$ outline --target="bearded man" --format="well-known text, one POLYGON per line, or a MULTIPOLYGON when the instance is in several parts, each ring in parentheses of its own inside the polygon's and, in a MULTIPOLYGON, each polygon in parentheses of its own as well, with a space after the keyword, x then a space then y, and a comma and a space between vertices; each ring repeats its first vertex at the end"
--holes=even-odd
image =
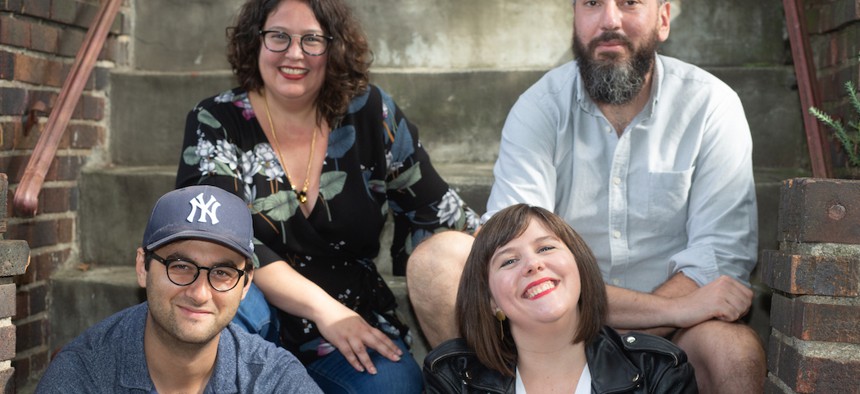
MULTIPOLYGON (((495 180, 483 220, 506 207, 520 202, 540 206, 559 214, 583 237, 595 253, 607 286, 610 325, 620 331, 643 331, 669 338, 686 352, 694 368, 701 392, 753 393, 763 391, 765 375, 764 351, 756 333, 738 320, 748 312, 754 295, 748 281, 757 257, 757 211, 752 169, 750 132, 740 100, 728 86, 704 70, 655 52, 659 44, 669 38, 671 5, 666 0, 574 0, 573 61, 550 71, 520 97, 507 118, 494 171, 495 180)), ((408 291, 425 334, 432 345, 457 335, 452 313, 460 271, 473 239, 455 231, 437 234, 417 247, 407 266, 408 291)))

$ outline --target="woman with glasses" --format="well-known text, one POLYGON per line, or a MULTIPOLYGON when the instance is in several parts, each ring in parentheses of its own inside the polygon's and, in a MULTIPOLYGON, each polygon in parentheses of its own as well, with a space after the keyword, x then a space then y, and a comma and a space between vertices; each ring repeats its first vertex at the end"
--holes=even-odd
POLYGON ((208 184, 222 187, 244 198, 253 214, 258 268, 254 281, 266 299, 254 288, 243 302, 235 321, 295 352, 324 391, 359 393, 386 392, 421 392, 421 371, 408 352, 410 333, 395 315, 395 298, 373 264, 380 248, 379 238, 388 213, 393 212, 395 228, 391 252, 396 274, 402 274, 413 246, 441 227, 469 231, 477 225, 477 217, 436 173, 419 141, 417 130, 384 91, 368 83, 371 58, 366 38, 343 0, 250 0, 242 6, 235 26, 228 30, 228 58, 240 86, 200 102, 187 117, 184 146, 176 185, 208 184), (271 319, 270 306, 274 307, 277 316, 271 319), (274 336, 267 332, 279 324, 274 336))
POLYGON ((447 340, 434 349, 423 362, 427 393, 686 393, 697 393, 693 369, 682 350, 663 338, 639 333, 618 334, 606 325, 607 296, 600 270, 590 249, 578 234, 558 216, 542 208, 519 204, 499 211, 487 221, 475 239, 460 281, 456 302, 456 312, 461 338, 447 340))

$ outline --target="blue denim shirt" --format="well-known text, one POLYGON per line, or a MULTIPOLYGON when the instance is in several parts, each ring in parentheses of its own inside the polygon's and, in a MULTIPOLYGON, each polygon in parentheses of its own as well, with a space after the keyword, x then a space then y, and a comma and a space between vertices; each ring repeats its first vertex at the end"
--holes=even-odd
MULTIPOLYGON (((145 302, 115 314, 89 329, 62 349, 48 367, 37 388, 36 393, 94 393, 155 393, 155 386, 150 378, 145 358, 143 339, 149 304, 145 302)), ((204 393, 248 393, 252 392, 305 393, 322 393, 302 365, 292 354, 255 335, 248 334, 231 323, 220 334, 217 357, 212 375, 204 393)))

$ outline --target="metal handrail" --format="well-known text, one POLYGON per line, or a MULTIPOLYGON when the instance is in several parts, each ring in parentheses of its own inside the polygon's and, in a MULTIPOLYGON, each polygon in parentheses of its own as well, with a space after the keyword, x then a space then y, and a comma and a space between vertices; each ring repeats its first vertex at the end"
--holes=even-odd
POLYGON ((13 203, 16 210, 19 214, 29 216, 35 215, 38 207, 38 196, 51 163, 54 159, 58 146, 93 68, 120 7, 122 0, 103 0, 93 24, 90 27, 78 52, 74 63, 59 94, 56 105, 50 114, 43 133, 40 137, 32 153, 20 182, 16 189, 13 203))
POLYGON ((811 51, 804 22, 803 5, 799 4, 799 0, 783 0, 786 17, 786 26, 788 30, 798 87, 803 119, 813 175, 814 177, 827 178, 832 177, 829 150, 824 148, 828 145, 823 136, 819 122, 807 111, 811 107, 818 107, 820 103, 820 97, 814 69, 811 59, 811 51))

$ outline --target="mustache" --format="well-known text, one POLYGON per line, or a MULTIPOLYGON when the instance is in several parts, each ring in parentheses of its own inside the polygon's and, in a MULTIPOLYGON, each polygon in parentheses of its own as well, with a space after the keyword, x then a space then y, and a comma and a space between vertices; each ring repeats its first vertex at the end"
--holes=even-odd
POLYGON ((611 41, 616 41, 620 42, 632 52, 634 50, 632 42, 626 36, 614 31, 604 32, 597 37, 591 40, 588 44, 588 51, 593 52, 597 46, 603 43, 611 41))

